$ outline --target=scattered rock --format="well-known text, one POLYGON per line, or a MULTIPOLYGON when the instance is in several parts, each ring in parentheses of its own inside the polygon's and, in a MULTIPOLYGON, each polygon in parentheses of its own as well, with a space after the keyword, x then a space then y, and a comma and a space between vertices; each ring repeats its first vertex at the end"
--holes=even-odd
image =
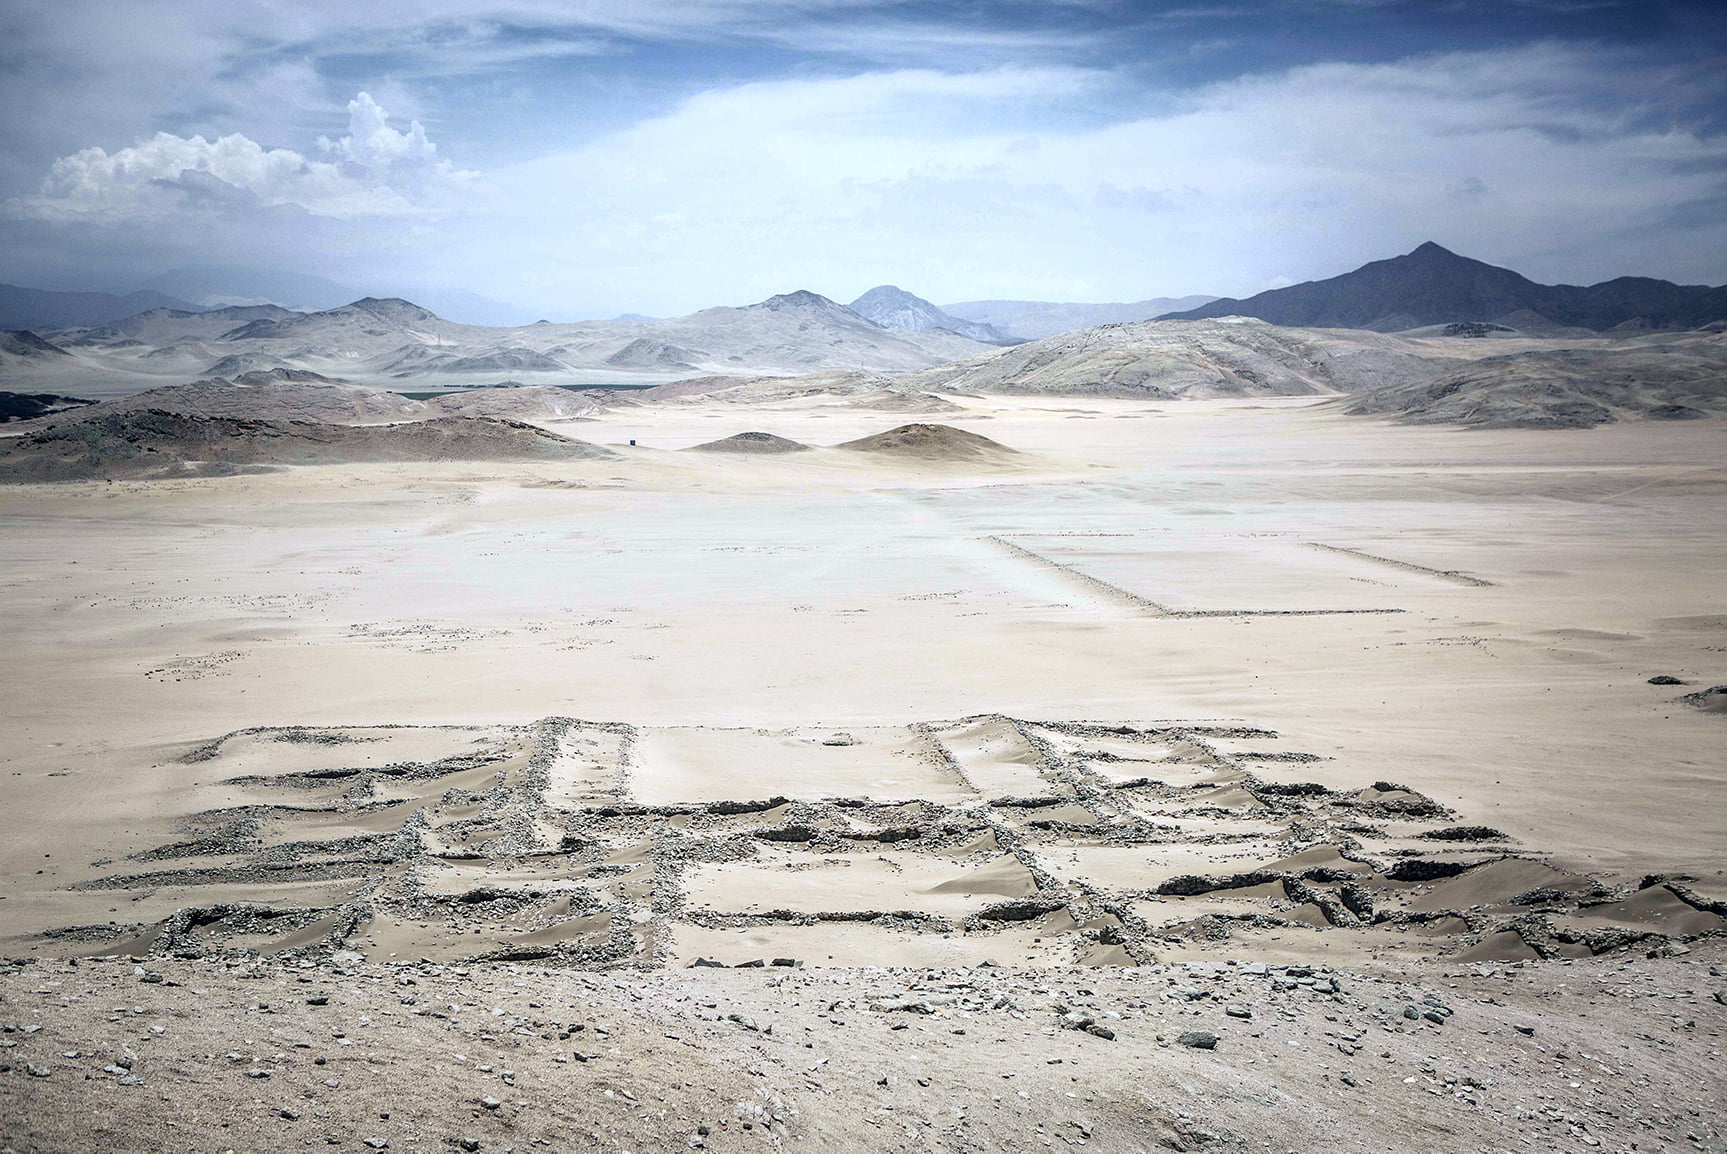
POLYGON ((1185 1047, 1210 1050, 1216 1048, 1219 1038, 1215 1033, 1205 1030, 1188 1030, 1179 1035, 1176 1042, 1185 1047))

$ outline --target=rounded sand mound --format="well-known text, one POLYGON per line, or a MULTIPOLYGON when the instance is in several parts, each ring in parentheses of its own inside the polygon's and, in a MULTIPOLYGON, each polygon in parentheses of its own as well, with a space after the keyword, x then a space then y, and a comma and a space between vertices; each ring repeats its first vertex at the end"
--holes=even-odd
POLYGON ((855 451, 881 453, 932 460, 971 459, 1017 455, 1016 451, 989 438, 964 430, 943 424, 911 423, 878 434, 839 444, 837 448, 855 451))
POLYGON ((688 451, 716 452, 767 455, 801 452, 810 450, 811 446, 786 438, 760 431, 745 431, 725 438, 689 447, 688 451))

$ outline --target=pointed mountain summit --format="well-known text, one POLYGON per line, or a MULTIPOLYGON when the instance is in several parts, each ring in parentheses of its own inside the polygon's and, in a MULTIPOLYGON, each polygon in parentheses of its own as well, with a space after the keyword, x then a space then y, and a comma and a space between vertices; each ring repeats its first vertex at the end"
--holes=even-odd
POLYGON ((943 330, 986 343, 1004 344, 1014 342, 992 325, 963 319, 945 312, 931 302, 892 285, 881 285, 869 290, 851 303, 851 310, 883 327, 900 331, 923 332, 943 330))
POLYGON ((1403 256, 1372 262, 1341 276, 1264 292, 1246 299, 1223 298, 1188 311, 1167 314, 1159 319, 1196 320, 1234 315, 1256 317, 1281 326, 1362 329, 1385 332, 1470 322, 1500 324, 1539 336, 1563 328, 1629 331, 1695 329, 1727 316, 1727 288, 1684 286, 1648 278, 1621 278, 1591 286, 1541 285, 1513 271, 1459 255, 1429 241, 1403 256))
POLYGON ((788 293, 778 294, 756 304, 744 307, 752 309, 776 311, 782 311, 790 309, 819 309, 825 311, 842 310, 846 307, 813 291, 799 289, 788 293))

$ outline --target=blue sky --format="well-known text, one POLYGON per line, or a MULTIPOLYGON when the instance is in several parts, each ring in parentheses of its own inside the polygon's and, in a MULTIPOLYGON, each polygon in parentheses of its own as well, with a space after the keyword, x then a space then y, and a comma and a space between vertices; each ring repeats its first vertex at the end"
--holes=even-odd
POLYGON ((1589 282, 1627 273, 1717 284, 1727 275, 1727 6, 1580 0, 1510 3, 1293 0, 1283 3, 849 3, 842 0, 468 3, 386 0, 368 4, 65 0, 0 7, 0 280, 48 286, 124 288, 177 266, 256 265, 324 276, 373 293, 462 288, 558 319, 633 311, 665 316, 805 286, 842 300, 887 281, 940 301, 982 298, 1118 300, 1202 292, 1236 295, 1342 271, 1430 240, 1548 281, 1589 282))

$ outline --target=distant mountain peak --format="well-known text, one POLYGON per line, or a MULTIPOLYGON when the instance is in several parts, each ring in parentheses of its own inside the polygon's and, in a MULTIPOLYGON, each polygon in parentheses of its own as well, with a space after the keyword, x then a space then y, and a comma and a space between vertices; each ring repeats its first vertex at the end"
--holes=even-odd
POLYGON ((945 312, 930 302, 896 286, 884 284, 869 290, 851 303, 850 310, 885 328, 913 332, 946 331, 985 343, 1008 343, 1008 338, 990 324, 962 319, 945 312))
POLYGON ((807 290, 799 289, 788 293, 775 295, 751 307, 776 310, 791 308, 844 308, 836 302, 817 293, 807 290))
POLYGON ((1727 288, 1685 286, 1644 278, 1622 278, 1591 286, 1542 285, 1514 271, 1459 255, 1429 240, 1405 255, 1372 262, 1340 276, 1270 290, 1246 299, 1222 299, 1188 311, 1167 313, 1160 319, 1195 320, 1242 315, 1289 327, 1348 328, 1390 332, 1456 324, 1497 324, 1535 336, 1576 328, 1602 332, 1633 323, 1643 329, 1694 329, 1727 317, 1727 288))
POLYGON ((434 313, 402 298, 377 298, 368 296, 352 302, 344 307, 366 311, 375 315, 400 320, 434 320, 439 319, 434 313))

